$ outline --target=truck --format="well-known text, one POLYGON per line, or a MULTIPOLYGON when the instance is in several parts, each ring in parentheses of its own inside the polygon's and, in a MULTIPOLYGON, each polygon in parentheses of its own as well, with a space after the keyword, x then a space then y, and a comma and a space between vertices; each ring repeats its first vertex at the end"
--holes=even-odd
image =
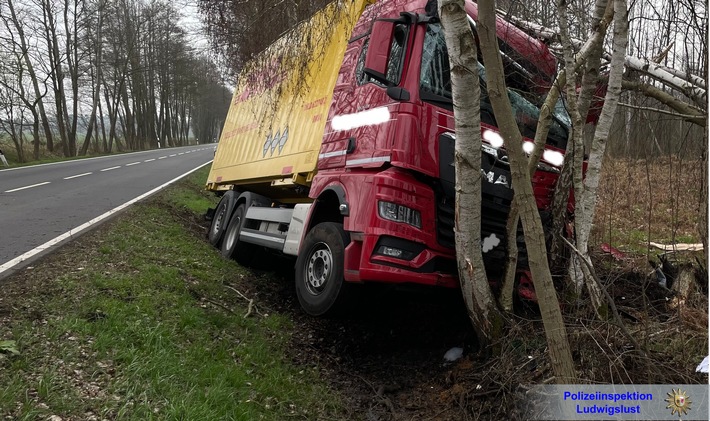
MULTIPOLYGON (((304 311, 316 317, 343 309, 357 284, 372 283, 408 284, 452 288, 459 287, 454 246, 455 185, 454 150, 455 136, 448 54, 434 0, 354 0, 333 3, 291 30, 244 67, 235 90, 205 187, 222 197, 212 214, 208 237, 224 257, 246 264, 264 249, 295 258, 295 292, 304 311)), ((541 104, 555 74, 558 62, 545 45, 499 17, 496 26, 511 101, 524 141, 524 150, 530 154, 541 104)), ((485 65, 480 63, 482 151, 482 237, 491 240, 483 252, 488 279, 501 279, 506 255, 505 238, 521 234, 504 232, 513 194, 506 150, 485 92, 485 65)), ((566 149, 569 120, 562 107, 558 106, 533 183, 537 206, 543 216, 548 212, 566 149)), ((522 249, 517 278, 519 290, 532 286, 522 249)), ((465 7, 475 36, 476 4, 467 0, 465 7)))

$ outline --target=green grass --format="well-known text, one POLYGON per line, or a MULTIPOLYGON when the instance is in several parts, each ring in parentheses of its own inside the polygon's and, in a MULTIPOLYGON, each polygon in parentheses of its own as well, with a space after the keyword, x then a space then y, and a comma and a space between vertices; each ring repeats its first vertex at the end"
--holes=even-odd
MULTIPOLYGON (((238 285, 240 277, 251 276, 233 262, 224 260, 204 239, 204 232, 184 228, 216 201, 200 189, 207 172, 206 168, 148 203, 139 204, 115 220, 107 231, 92 234, 69 246, 56 277, 47 276, 42 285, 11 295, 13 309, 6 325, 0 327, 0 340, 15 340, 21 355, 0 354, 0 419, 35 420, 57 415, 67 419, 163 420, 241 420, 298 418, 313 419, 336 419, 342 408, 339 400, 312 369, 293 365, 286 351, 294 327, 288 318, 279 314, 243 316, 247 311, 246 302, 222 284, 238 285)), ((41 262, 32 271, 45 274, 41 262)))

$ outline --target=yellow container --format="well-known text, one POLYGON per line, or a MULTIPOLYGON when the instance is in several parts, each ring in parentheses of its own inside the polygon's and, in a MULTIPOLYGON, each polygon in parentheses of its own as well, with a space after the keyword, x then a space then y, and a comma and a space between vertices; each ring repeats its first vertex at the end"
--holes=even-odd
POLYGON ((356 0, 344 2, 334 2, 283 36, 248 64, 240 75, 207 181, 207 189, 215 191, 230 189, 234 184, 240 190, 250 190, 288 203, 308 200, 294 185, 309 186, 316 171, 319 152, 335 85, 351 32, 364 9, 373 0, 356 0))

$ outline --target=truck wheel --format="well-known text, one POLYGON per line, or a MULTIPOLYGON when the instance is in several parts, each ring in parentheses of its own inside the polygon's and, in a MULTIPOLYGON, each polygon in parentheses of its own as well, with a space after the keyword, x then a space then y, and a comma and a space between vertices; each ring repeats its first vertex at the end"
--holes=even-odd
POLYGON ((325 222, 317 225, 307 234, 301 252, 297 258, 295 280, 297 296, 302 307, 309 315, 318 316, 335 313, 343 308, 347 299, 350 287, 344 280, 344 249, 350 241, 349 236, 343 229, 342 223, 325 222))
POLYGON ((245 225, 246 205, 243 203, 238 206, 229 220, 224 236, 221 247, 221 253, 224 258, 232 258, 241 264, 245 264, 249 262, 253 256, 256 250, 255 246, 240 241, 239 237, 242 229, 245 225))
POLYGON ((230 218, 229 217, 234 207, 235 198, 235 194, 233 191, 229 191, 224 194, 216 208, 208 234, 208 240, 213 246, 218 247, 220 244, 230 218))

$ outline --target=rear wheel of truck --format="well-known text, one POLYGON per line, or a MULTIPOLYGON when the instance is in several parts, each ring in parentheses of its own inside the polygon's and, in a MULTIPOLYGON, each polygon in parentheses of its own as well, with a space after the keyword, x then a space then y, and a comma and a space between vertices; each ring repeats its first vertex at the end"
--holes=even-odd
POLYGON ((208 234, 208 240, 214 247, 219 247, 225 231, 229 222, 229 217, 234 207, 234 203, 236 199, 234 191, 229 191, 224 194, 216 208, 208 234))
POLYGON ((343 229, 342 223, 325 222, 317 225, 308 233, 296 262, 295 280, 297 297, 303 309, 310 315, 317 316, 336 313, 344 308, 351 288, 344 280, 344 249, 350 241, 349 236, 343 229))
POLYGON ((229 220, 224 236, 221 247, 221 253, 224 258, 232 258, 241 264, 247 264, 253 257, 256 250, 256 246, 245 243, 239 239, 240 233, 246 222, 246 205, 243 203, 238 206, 229 220))

